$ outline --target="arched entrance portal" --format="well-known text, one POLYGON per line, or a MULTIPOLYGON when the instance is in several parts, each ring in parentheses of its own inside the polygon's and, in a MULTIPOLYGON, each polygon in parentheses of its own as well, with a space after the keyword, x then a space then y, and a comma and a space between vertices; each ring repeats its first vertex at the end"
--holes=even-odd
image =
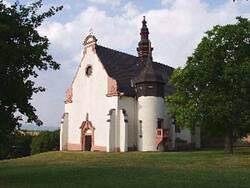
POLYGON ((86 119, 87 120, 83 122, 80 128, 81 130, 81 145, 82 151, 91 151, 93 150, 94 142, 94 127, 92 125, 91 121, 88 120, 88 115, 87 113, 86 119))

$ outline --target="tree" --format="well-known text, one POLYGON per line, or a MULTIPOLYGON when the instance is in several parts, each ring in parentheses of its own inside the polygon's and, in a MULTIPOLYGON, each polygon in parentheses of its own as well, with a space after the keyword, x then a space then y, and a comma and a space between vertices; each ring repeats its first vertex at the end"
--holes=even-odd
POLYGON ((41 12, 42 0, 36 2, 27 6, 19 4, 18 1, 10 7, 6 7, 2 0, 0 0, 0 81, 1 79, 0 89, 0 159, 5 156, 9 141, 9 137, 20 125, 21 120, 25 117, 27 118, 27 122, 41 125, 42 121, 38 117, 35 112, 36 110, 30 102, 34 93, 42 92, 46 89, 40 86, 35 86, 34 80, 38 75, 38 71, 43 70, 51 69, 55 70, 59 69, 59 64, 54 61, 52 57, 48 52, 49 42, 46 36, 42 36, 38 33, 37 29, 46 18, 53 16, 56 12, 60 11, 63 7, 52 7, 46 12, 41 12))
POLYGON ((204 127, 211 132, 219 134, 225 138, 225 150, 233 153, 233 143, 234 139, 244 137, 250 130, 250 42, 250 21, 245 18, 237 17, 237 23, 223 26, 215 26, 212 30, 208 31, 192 55, 188 59, 185 67, 176 69, 173 74, 170 81, 176 89, 175 93, 167 98, 167 102, 170 107, 170 112, 176 119, 177 123, 185 126, 192 127, 197 126, 204 127))

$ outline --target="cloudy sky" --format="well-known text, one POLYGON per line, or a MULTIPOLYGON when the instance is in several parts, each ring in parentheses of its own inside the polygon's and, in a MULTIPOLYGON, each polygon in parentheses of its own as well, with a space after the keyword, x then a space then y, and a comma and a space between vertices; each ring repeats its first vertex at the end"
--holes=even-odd
MULTIPOLYGON (((218 24, 222 25, 231 23, 235 23, 235 16, 241 16, 250 18, 250 1, 240 0, 234 3, 230 0, 133 0, 135 1, 124 0, 44 0, 44 10, 51 6, 56 6, 63 5, 64 9, 55 16, 47 20, 39 30, 40 34, 48 36, 51 43, 50 52, 56 61, 60 63, 61 67, 60 71, 54 71, 40 72, 40 76, 36 81, 38 85, 42 85, 46 87, 46 92, 37 94, 33 98, 32 103, 36 107, 38 115, 43 121, 45 126, 54 127, 58 127, 64 108, 63 102, 66 90, 69 86, 80 62, 83 47, 82 44, 91 27, 100 44, 115 49, 136 55, 136 50, 142 18, 145 14, 150 33, 150 39, 154 48, 153 55, 154 60, 176 67, 185 65, 186 58, 191 55, 194 49, 200 41, 205 32, 213 26, 218 24)), ((22 3, 26 4, 32 2, 32 0, 18 0, 22 3)), ((5 0, 6 3, 11 3, 11 0, 5 0)))

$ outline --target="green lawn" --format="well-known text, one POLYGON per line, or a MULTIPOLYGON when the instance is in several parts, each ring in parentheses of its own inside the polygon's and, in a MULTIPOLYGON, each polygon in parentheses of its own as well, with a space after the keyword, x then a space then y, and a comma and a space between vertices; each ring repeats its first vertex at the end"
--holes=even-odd
POLYGON ((163 187, 172 188, 176 187, 181 188, 213 188, 250 187, 250 149, 240 149, 233 155, 225 154, 221 151, 202 151, 188 152, 142 153, 138 152, 120 153, 100 153, 60 152, 52 152, 40 154, 29 157, 11 160, 0 161, 0 188, 44 188, 49 187, 53 188, 102 187, 112 188, 115 187, 134 187, 138 188, 143 187, 163 187))

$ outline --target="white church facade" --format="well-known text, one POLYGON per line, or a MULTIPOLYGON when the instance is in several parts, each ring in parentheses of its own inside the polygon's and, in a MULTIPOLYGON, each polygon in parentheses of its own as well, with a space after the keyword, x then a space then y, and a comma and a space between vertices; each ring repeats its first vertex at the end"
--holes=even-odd
POLYGON ((66 94, 65 103, 65 108, 61 124, 60 135, 60 150, 79 151, 100 151, 113 152, 118 151, 122 152, 131 151, 165 151, 175 149, 175 142, 177 138, 184 140, 188 143, 194 142, 193 136, 189 130, 183 129, 176 131, 172 120, 167 111, 167 107, 163 98, 173 92, 173 88, 167 83, 171 74, 174 69, 172 67, 162 64, 153 61, 151 44, 148 37, 149 33, 146 22, 144 17, 141 30, 141 39, 137 47, 138 56, 129 55, 97 44, 97 39, 92 34, 88 35, 84 41, 84 47, 82 59, 72 83, 66 94))

